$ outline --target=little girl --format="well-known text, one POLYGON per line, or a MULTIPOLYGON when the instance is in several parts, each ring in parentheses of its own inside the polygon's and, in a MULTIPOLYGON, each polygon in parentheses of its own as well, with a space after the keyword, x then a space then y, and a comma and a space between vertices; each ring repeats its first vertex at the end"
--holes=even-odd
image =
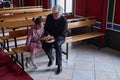
POLYGON ((35 62, 34 61, 36 52, 37 53, 41 53, 42 49, 42 47, 41 40, 40 40, 43 36, 44 31, 44 27, 41 15, 40 17, 36 18, 33 18, 33 20, 35 24, 33 27, 32 26, 30 30, 29 30, 27 39, 26 43, 27 49, 28 49, 30 53, 30 57, 27 57, 26 60, 26 64, 25 62, 27 68, 28 67, 30 66, 30 61, 35 69, 36 67, 37 69, 37 66, 35 62))

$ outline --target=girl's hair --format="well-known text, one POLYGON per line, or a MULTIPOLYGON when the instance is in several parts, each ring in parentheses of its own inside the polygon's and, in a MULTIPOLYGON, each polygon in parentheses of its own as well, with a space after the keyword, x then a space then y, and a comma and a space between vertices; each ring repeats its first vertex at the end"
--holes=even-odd
POLYGON ((42 22, 43 21, 42 16, 41 16, 37 17, 38 18, 33 17, 32 22, 33 20, 35 24, 38 24, 42 22))

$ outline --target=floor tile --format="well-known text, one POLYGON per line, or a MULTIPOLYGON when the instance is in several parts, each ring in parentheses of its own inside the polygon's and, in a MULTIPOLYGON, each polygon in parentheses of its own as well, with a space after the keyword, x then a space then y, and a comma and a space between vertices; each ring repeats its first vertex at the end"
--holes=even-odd
POLYGON ((73 79, 71 80, 95 80, 94 75, 94 71, 84 71, 80 70, 79 72, 79 70, 75 70, 74 72, 73 79))
POLYGON ((96 80, 118 80, 116 73, 112 72, 103 72, 105 71, 100 72, 96 71, 95 74, 96 72, 96 80))
POLYGON ((113 64, 101 63, 95 63, 95 70, 98 71, 104 71, 115 72, 115 68, 113 64))
POLYGON ((94 62, 86 61, 80 61, 82 62, 79 61, 75 63, 75 69, 84 70, 94 70, 94 62))

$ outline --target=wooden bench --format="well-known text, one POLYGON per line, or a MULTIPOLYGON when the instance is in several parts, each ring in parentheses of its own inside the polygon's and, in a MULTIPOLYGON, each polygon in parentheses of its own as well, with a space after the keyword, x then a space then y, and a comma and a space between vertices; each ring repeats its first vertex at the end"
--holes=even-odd
POLYGON ((3 15, 5 16, 0 16, 1 19, 3 19, 3 21, 16 20, 21 20, 21 19, 25 20, 26 18, 26 14, 14 14, 12 15, 5 15, 7 16, 3 15))
MULTIPOLYGON (((67 44, 66 49, 66 54, 65 52, 66 55, 67 60, 68 58, 68 43, 79 41, 93 38, 99 37, 105 35, 103 33, 97 32, 93 32, 91 33, 87 33, 78 35, 72 36, 66 38, 65 43, 67 44)), ((68 28, 71 29, 81 27, 88 26, 92 25, 96 23, 96 20, 94 19, 84 19, 86 20, 74 22, 68 23, 68 28)), ((27 51, 26 50, 26 47, 24 46, 20 47, 17 47, 12 49, 16 54, 19 53, 21 53, 22 60, 22 64, 21 64, 23 69, 24 69, 23 58, 23 52, 27 51)), ((14 23, 10 24, 15 26, 11 27, 13 28, 17 26, 21 26, 22 25, 23 27, 23 23, 22 21, 19 25, 19 21, 18 24, 16 21, 16 24, 12 24, 14 23)), ((26 26, 31 24, 31 20, 30 22, 24 24, 25 26, 26 24, 26 26)), ((14 32, 10 32, 9 34, 13 33, 14 32)), ((10 53, 10 55, 13 54, 15 53, 10 53)), ((13 37, 17 37, 19 36, 15 36, 13 37)), ((10 27, 9 24, 8 26, 10 27)), ((20 32, 21 34, 21 31, 20 32)))
POLYGON ((7 14, 11 14, 20 13, 24 13, 35 12, 39 12, 44 10, 41 8, 30 8, 32 9, 28 8, 30 9, 14 9, 4 10, 0 10, 0 15, 7 14))
POLYGON ((47 16, 47 15, 52 13, 52 11, 44 11, 40 12, 28 13, 26 15, 28 19, 30 18, 42 16, 47 16))
POLYGON ((15 44, 14 47, 13 49, 12 47, 12 51, 8 51, 7 53, 8 55, 12 55, 16 54, 16 57, 14 57, 15 61, 20 64, 23 70, 24 70, 24 62, 23 57, 24 59, 23 52, 26 52, 26 47, 24 46, 18 46, 17 41, 18 38, 22 37, 26 37, 28 34, 28 29, 24 29, 22 30, 10 31, 9 34, 7 41, 7 44, 9 44, 9 39, 14 39, 15 44), (18 54, 21 54, 21 62, 19 61, 18 60, 18 54))
POLYGON ((35 23, 31 20, 21 20, 17 21, 18 20, 14 21, 5 21, 0 24, 0 28, 2 29, 3 37, 4 35, 4 29, 7 29, 5 28, 9 29, 13 29, 14 30, 20 27, 27 27, 34 24, 35 23))
POLYGON ((29 9, 34 8, 42 8, 42 6, 26 6, 22 7, 16 7, 12 9, 28 9, 31 8, 29 9))
MULTIPOLYGON (((85 40, 98 37, 104 36, 104 34, 100 32, 88 32, 90 33, 86 33, 72 36, 66 37, 65 43, 67 44, 66 47, 66 52, 62 52, 65 54, 66 54, 66 58, 68 59, 68 43, 72 43, 73 42, 85 40)), ((91 26, 92 28, 92 24, 93 26, 96 22, 97 21, 93 18, 91 17, 88 17, 84 18, 84 20, 80 21, 79 21, 68 23, 68 29, 70 29, 82 27, 87 27, 91 26)))
MULTIPOLYGON (((94 38, 99 37, 105 35, 103 33, 97 32, 90 32, 92 33, 87 33, 73 36, 67 37, 66 38, 65 43, 67 44, 66 49, 66 53, 64 52, 62 52, 66 54, 66 56, 67 60, 68 58, 68 43, 70 43, 83 40, 94 38)), ((87 20, 84 22, 79 22, 81 21, 71 23, 67 23, 69 24, 68 28, 73 29, 71 28, 75 28, 87 26, 95 24, 95 20, 87 20)), ((24 64, 23 57, 23 53, 26 52, 26 47, 25 46, 21 46, 23 47, 16 47, 12 49, 14 52, 15 53, 9 53, 9 55, 16 54, 21 54, 21 59, 22 57, 21 61, 22 59, 22 64, 21 65, 24 71, 24 64)), ((10 35, 8 36, 12 36, 8 38, 14 38, 22 36, 20 35, 24 36, 21 34, 19 33, 26 33, 24 32, 21 30, 22 31, 18 30, 20 31, 13 31, 9 32, 10 35)), ((27 34, 27 33, 23 35, 26 36, 27 34)), ((17 46, 17 44, 15 45, 17 46)), ((16 59, 17 61, 17 58, 16 59)))
POLYGON ((20 20, 18 21, 5 21, 0 24, 0 28, 15 28, 24 26, 33 25, 35 23, 31 20, 20 20))
POLYGON ((92 33, 87 33, 73 36, 68 37, 67 36, 65 41, 66 45, 66 52, 62 52, 65 54, 66 54, 66 58, 68 59, 68 43, 72 43, 75 42, 89 39, 99 37, 105 35, 103 33, 99 32, 90 32, 92 33))
POLYGON ((69 23, 68 22, 68 27, 69 29, 81 27, 90 26, 95 24, 96 22, 96 20, 94 19, 90 20, 86 19, 81 19, 81 20, 69 23))
POLYGON ((85 21, 86 19, 89 20, 95 20, 95 16, 89 16, 91 17, 86 17, 74 18, 70 18, 66 20, 69 22, 74 22, 81 21, 85 21))
POLYGON ((4 16, 0 16, 1 20, 6 21, 12 21, 21 20, 32 19, 34 17, 45 16, 53 12, 51 11, 43 11, 39 12, 29 13, 20 14, 16 14, 4 16))

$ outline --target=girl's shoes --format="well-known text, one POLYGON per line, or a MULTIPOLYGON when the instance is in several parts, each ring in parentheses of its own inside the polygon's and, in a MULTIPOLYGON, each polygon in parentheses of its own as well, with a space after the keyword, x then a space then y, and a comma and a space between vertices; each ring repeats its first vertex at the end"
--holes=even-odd
POLYGON ((26 59, 26 64, 25 62, 26 67, 30 67, 30 61, 28 57, 26 59))
POLYGON ((39 67, 37 65, 33 65, 33 68, 36 69, 39 67))
POLYGON ((31 64, 30 66, 30 61, 32 64, 34 69, 37 69, 38 67, 32 60, 31 61, 29 57, 26 58, 26 63, 25 64, 27 68, 30 68, 31 64))

